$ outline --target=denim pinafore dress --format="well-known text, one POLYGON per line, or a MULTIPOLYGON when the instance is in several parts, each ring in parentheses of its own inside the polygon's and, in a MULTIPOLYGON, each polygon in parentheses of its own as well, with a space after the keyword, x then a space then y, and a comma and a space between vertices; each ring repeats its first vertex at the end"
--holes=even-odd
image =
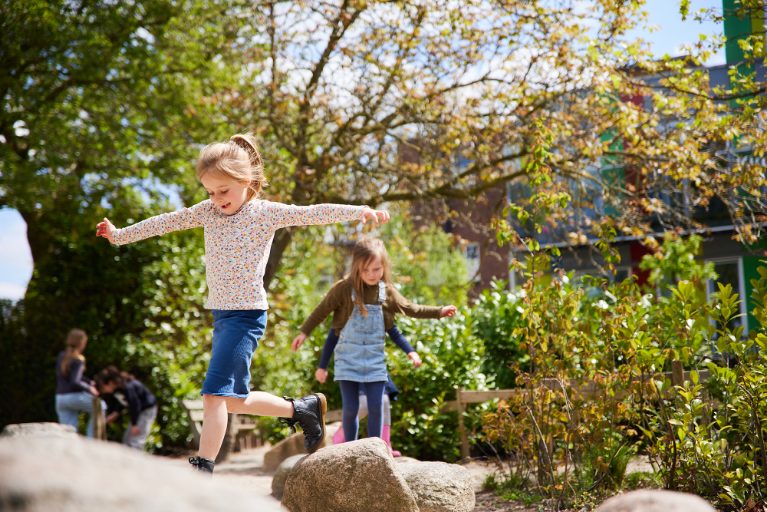
MULTIPOLYGON (((355 307, 351 316, 340 333, 339 340, 334 352, 335 364, 335 373, 334 380, 338 381, 369 382, 386 382, 388 378, 388 372, 386 366, 384 344, 386 335, 382 307, 386 297, 386 290, 384 281, 379 281, 379 288, 378 305, 364 305, 368 315, 364 317, 359 308, 355 307)), ((352 302, 355 298, 354 290, 352 291, 352 302)))

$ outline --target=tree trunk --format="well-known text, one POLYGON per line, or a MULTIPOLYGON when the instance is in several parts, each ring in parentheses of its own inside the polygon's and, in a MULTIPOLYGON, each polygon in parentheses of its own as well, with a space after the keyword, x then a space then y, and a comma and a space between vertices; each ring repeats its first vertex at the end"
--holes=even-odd
POLYGON ((265 290, 268 290, 273 279, 280 265, 282 257, 287 247, 292 240, 292 228, 282 228, 276 232, 271 247, 271 251, 267 263, 263 280, 265 290))

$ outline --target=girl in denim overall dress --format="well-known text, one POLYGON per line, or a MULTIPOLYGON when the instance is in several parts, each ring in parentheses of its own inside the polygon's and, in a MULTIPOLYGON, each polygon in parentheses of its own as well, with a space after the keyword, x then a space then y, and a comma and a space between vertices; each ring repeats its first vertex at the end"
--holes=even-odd
MULTIPOLYGON (((301 327, 301 333, 293 342, 293 349, 297 350, 315 327, 320 324, 332 311, 334 315, 332 327, 340 334, 335 350, 335 380, 340 384, 343 403, 343 426, 345 441, 357 440, 359 423, 358 418, 360 386, 364 384, 368 405, 368 437, 382 437, 383 423, 383 397, 385 386, 389 378, 386 366, 384 345, 386 333, 394 327, 394 317, 398 312, 416 318, 439 318, 455 315, 456 306, 432 307, 414 304, 400 295, 392 285, 389 259, 383 242, 374 238, 363 238, 356 243, 352 256, 352 269, 349 276, 334 285, 320 304, 301 327)), ((421 365, 421 359, 408 343, 408 357, 412 360, 416 368, 421 365)), ((320 382, 324 382, 328 371, 320 367, 314 374, 320 382)))
POLYGON ((262 391, 251 391, 249 385, 252 356, 266 328, 268 304, 263 280, 275 231, 286 226, 315 225, 357 220, 388 221, 388 213, 361 206, 329 204, 296 207, 257 198, 266 182, 262 160, 253 135, 234 135, 228 143, 213 143, 202 149, 197 162, 197 175, 210 198, 188 208, 153 217, 119 230, 106 219, 97 225, 97 236, 103 236, 117 246, 177 230, 204 227, 207 284, 209 293, 205 307, 212 310, 214 321, 212 353, 202 390, 204 416, 198 456, 190 458, 190 463, 198 470, 211 473, 227 428, 227 413, 234 413, 281 417, 292 427, 299 425, 304 430, 306 451, 312 452, 319 448, 325 436, 324 414, 327 406, 325 396, 318 392, 299 399, 278 397, 262 391))

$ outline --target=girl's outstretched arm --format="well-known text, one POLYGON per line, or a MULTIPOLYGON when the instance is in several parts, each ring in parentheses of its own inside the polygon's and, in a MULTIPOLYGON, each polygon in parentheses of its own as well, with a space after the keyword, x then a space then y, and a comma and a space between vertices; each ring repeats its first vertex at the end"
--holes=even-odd
POLYGON ((174 212, 158 215, 122 229, 118 229, 107 219, 97 225, 97 236, 102 236, 108 239, 112 244, 121 245, 174 231, 203 226, 203 217, 210 209, 211 205, 210 201, 204 201, 189 208, 184 208, 174 212))
POLYGON ((389 212, 373 210, 366 206, 356 206, 337 204, 323 204, 308 206, 298 206, 266 201, 263 203, 273 217, 275 229, 291 226, 314 225, 328 224, 346 221, 361 220, 364 224, 369 220, 373 220, 376 226, 389 220, 389 212))

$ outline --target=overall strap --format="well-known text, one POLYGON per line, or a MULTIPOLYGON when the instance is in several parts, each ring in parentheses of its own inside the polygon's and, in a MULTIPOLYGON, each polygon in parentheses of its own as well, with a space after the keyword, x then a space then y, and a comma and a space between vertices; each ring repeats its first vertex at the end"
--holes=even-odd
POLYGON ((385 284, 381 279, 378 284, 379 286, 379 293, 378 300, 380 304, 384 304, 386 297, 386 288, 385 284))

